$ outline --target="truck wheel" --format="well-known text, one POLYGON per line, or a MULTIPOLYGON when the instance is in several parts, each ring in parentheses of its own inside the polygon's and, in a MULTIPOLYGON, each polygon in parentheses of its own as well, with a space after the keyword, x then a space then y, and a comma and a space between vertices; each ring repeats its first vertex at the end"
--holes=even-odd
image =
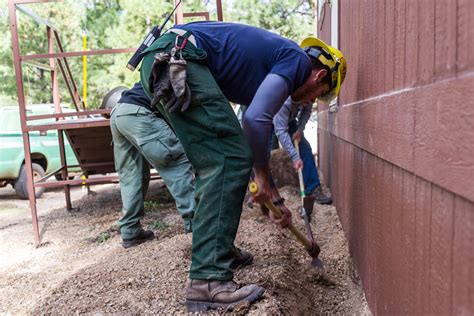
MULTIPOLYGON (((25 164, 23 164, 20 170, 19 176, 15 182, 14 186, 16 193, 20 198, 25 199, 29 198, 27 185, 27 181, 26 170, 25 164)), ((45 172, 42 166, 36 163, 32 163, 33 175, 34 179, 38 179, 44 176, 45 172)), ((36 198, 40 198, 46 188, 43 187, 35 189, 35 194, 36 198)))

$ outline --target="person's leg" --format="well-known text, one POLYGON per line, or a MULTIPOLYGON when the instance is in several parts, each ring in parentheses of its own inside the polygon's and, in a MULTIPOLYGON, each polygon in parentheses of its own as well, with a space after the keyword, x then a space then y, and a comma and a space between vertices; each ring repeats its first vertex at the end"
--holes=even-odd
POLYGON ((311 147, 308 141, 303 137, 300 143, 300 155, 303 161, 304 166, 303 169, 303 178, 305 185, 305 195, 313 195, 318 204, 332 204, 332 198, 325 195, 320 184, 320 181, 317 168, 315 164, 314 158, 311 147))
POLYGON ((168 113, 160 106, 160 110, 168 118, 182 144, 187 156, 193 167, 196 175, 196 198, 197 204, 193 224, 193 237, 192 260, 190 271, 190 279, 219 280, 233 280, 233 270, 231 266, 234 259, 233 251, 233 245, 239 223, 244 195, 248 183, 252 162, 250 149, 235 115, 229 103, 223 95, 209 70, 205 65, 188 62, 187 70, 188 82, 192 92, 192 106, 185 112, 168 113))
POLYGON ((176 206, 184 221, 185 231, 192 232, 192 219, 194 215, 195 204, 194 191, 194 176, 192 168, 186 156, 182 147, 174 133, 165 121, 145 109, 142 111, 148 111, 149 115, 137 117, 142 128, 133 135, 134 138, 140 151, 147 160, 158 172, 164 181, 168 189, 175 200, 176 206))
POLYGON ((122 117, 120 108, 116 108, 112 114, 111 119, 111 129, 113 138, 115 163, 116 169, 119 175, 121 194, 123 206, 123 216, 118 222, 123 240, 136 238, 142 231, 140 220, 144 215, 144 195, 143 186, 145 182, 143 177, 144 173, 143 167, 147 165, 142 156, 129 140, 121 133, 120 126, 130 118, 126 115, 122 117))
POLYGON ((312 193, 320 184, 320 180, 318 174, 317 168, 315 164, 314 158, 311 147, 309 143, 304 136, 303 136, 301 141, 299 145, 300 152, 300 156, 303 162, 303 178, 305 186, 305 194, 308 195, 312 193))

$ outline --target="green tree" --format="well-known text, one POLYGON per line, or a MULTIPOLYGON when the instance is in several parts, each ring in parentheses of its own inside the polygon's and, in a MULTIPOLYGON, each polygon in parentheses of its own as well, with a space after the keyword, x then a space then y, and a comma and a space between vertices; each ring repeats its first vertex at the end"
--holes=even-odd
POLYGON ((232 21, 260 27, 276 33, 298 42, 305 37, 314 33, 315 28, 314 23, 314 5, 313 1, 305 0, 280 0, 276 1, 268 0, 224 0, 224 19, 228 21, 232 21))
MULTIPOLYGON (((84 9, 71 1, 67 1, 53 6, 43 5, 32 5, 27 7, 42 18, 53 21, 52 25, 58 30, 61 30, 61 36, 64 46, 71 50, 79 49, 80 45, 80 35, 76 34, 76 30, 80 28, 78 20, 74 18, 78 11, 84 9)), ((18 10, 17 23, 20 45, 20 52, 22 55, 31 54, 48 53, 47 44, 46 27, 39 24, 18 10)), ((0 20, 0 29, 4 35, 1 42, 0 55, 2 62, 0 66, 0 76, 2 76, 0 83, 0 94, 14 97, 16 100, 16 85, 11 44, 11 38, 9 26, 9 17, 5 13, 0 20)), ((48 70, 42 69, 35 67, 26 65, 22 68, 23 74, 24 88, 27 103, 43 103, 52 101, 51 88, 51 78, 48 70)), ((38 60, 44 64, 48 64, 49 60, 38 60)), ((61 95, 65 96, 65 90, 61 88, 61 95)), ((72 65, 72 71, 77 71, 75 65, 72 65)))
MULTIPOLYGON (((82 51, 82 37, 84 30, 87 35, 88 50, 115 48, 137 47, 151 28, 162 23, 174 6, 174 0, 68 0, 58 3, 46 3, 27 6, 41 17, 50 20, 59 31, 65 51, 82 51)), ((312 0, 223 0, 224 20, 248 24, 264 28, 299 42, 303 37, 313 34, 315 28, 313 15, 314 7, 312 0)), ((139 79, 139 71, 130 72, 125 66, 132 53, 97 56, 88 56, 87 61, 87 69, 88 107, 95 108, 99 106, 102 98, 109 90, 119 85, 130 86, 139 79)), ((0 41, 0 57, 2 61, 0 68, 0 100, 10 97, 16 99, 16 84, 12 60, 11 41, 8 16, 6 8, 7 0, 0 0, 0 30, 4 35, 0 41)), ((23 66, 23 73, 27 102, 31 103, 52 102, 50 75, 48 71, 29 66, 23 66)), ((47 42, 45 26, 38 27, 37 23, 19 13, 19 31, 22 54, 47 53, 47 42)), ((215 0, 183 0, 184 12, 194 12, 211 11, 211 19, 216 20, 215 0)), ((78 89, 82 92, 82 57, 68 58, 78 89)), ((60 75, 60 94, 62 102, 70 102, 70 96, 60 75)), ((173 23, 172 18, 166 27, 171 27, 173 23)), ((197 19, 185 19, 186 23, 197 19)))

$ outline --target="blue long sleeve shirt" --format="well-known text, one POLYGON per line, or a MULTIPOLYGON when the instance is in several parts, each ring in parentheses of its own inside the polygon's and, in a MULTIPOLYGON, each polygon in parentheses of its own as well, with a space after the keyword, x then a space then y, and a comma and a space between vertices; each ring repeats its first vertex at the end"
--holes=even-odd
POLYGON ((275 116, 273 122, 275 133, 279 141, 292 160, 295 161, 298 159, 298 154, 293 144, 291 136, 289 133, 289 124, 293 121, 297 120, 297 130, 303 133, 306 125, 311 115, 311 106, 309 105, 304 106, 304 104, 295 102, 289 97, 275 116))

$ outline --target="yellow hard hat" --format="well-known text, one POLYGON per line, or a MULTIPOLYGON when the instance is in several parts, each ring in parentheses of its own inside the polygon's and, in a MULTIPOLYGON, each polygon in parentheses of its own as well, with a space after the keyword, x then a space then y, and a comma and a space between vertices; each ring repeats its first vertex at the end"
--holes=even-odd
POLYGON ((331 91, 317 98, 324 102, 329 102, 336 98, 339 94, 341 86, 345 78, 346 72, 346 62, 342 53, 337 49, 327 44, 321 40, 315 37, 307 37, 301 42, 300 47, 302 47, 309 56, 318 60, 324 65, 328 67, 331 73, 331 91))

